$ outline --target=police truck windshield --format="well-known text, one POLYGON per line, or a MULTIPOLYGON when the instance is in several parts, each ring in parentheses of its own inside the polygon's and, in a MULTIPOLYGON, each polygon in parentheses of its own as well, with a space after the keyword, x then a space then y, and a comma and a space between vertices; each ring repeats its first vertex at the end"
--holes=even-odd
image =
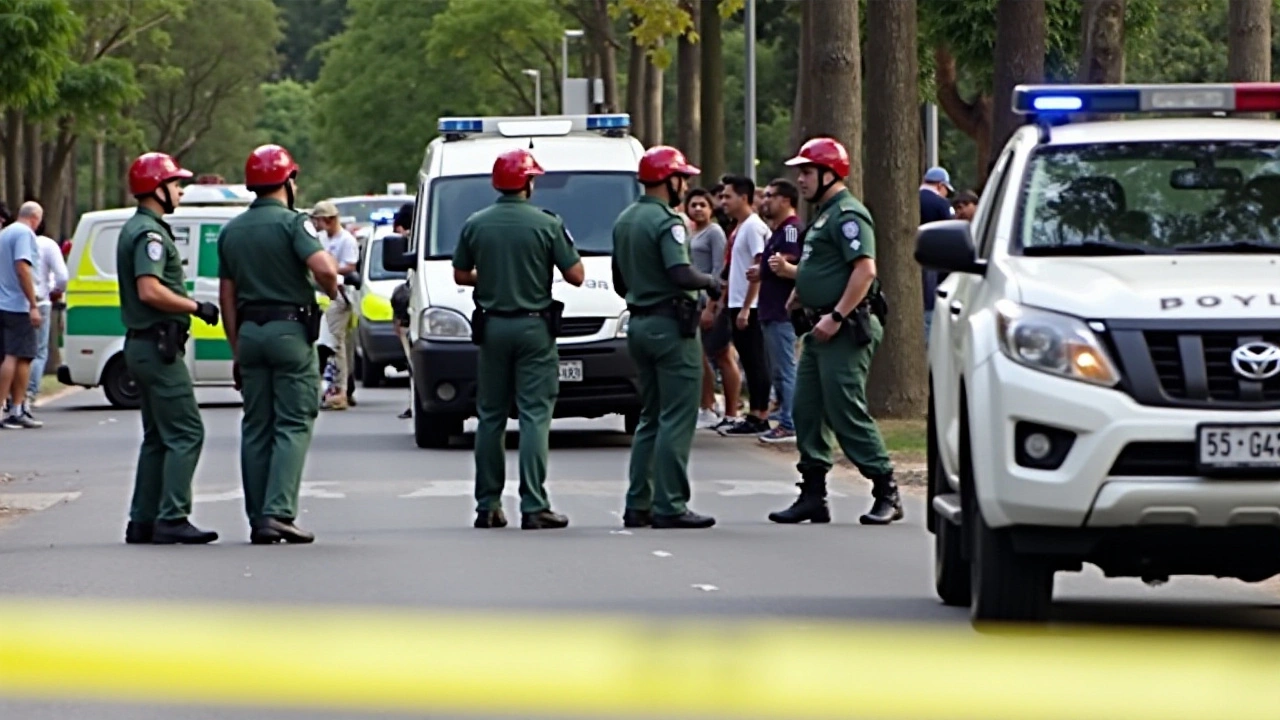
POLYGON ((1123 143, 1041 148, 1030 158, 1019 222, 1020 231, 1013 240, 1013 252, 1028 255, 1119 255, 1182 252, 1280 252, 1280 144, 1269 142, 1176 142, 1123 143))
MULTIPOLYGON (((535 178, 532 204, 558 214, 563 219, 580 254, 608 255, 612 253, 612 226, 621 212, 639 196, 639 186, 633 173, 550 173, 535 178)), ((430 192, 428 256, 435 258, 450 258, 457 245, 462 227, 470 215, 492 204, 499 195, 491 185, 490 174, 471 176, 444 177, 434 181, 430 192)))

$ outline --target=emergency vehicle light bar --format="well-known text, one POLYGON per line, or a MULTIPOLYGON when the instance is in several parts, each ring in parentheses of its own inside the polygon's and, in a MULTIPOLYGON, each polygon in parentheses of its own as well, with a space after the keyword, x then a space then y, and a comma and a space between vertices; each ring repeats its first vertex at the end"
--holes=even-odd
POLYGON ((1280 112, 1280 83, 1237 83, 1233 84, 1153 84, 1113 85, 1019 85, 1015 87, 1012 100, 1013 111, 1018 114, 1043 114, 1076 112, 1111 113, 1236 112, 1280 112))
POLYGON ((438 119, 438 133, 456 136, 475 134, 499 134, 506 137, 562 136, 571 132, 594 131, 626 131, 630 126, 629 114, 616 114, 588 115, 558 115, 470 118, 448 117, 438 119))

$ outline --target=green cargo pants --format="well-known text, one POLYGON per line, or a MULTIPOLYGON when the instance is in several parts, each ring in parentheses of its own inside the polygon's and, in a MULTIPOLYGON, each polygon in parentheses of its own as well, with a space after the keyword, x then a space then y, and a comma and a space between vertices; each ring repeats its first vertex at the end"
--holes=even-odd
POLYGON ((203 444, 204 430, 191 379, 182 354, 170 364, 163 363, 154 339, 139 338, 125 340, 124 355, 129 372, 139 387, 143 430, 143 439, 138 458, 130 515, 132 522, 153 523, 158 520, 177 520, 188 517, 192 509, 192 482, 203 444))
POLYGON ((505 480, 505 431, 514 398, 519 417, 519 457, 520 505, 521 513, 537 513, 551 508, 544 489, 547 470, 550 425, 559 389, 558 350, 545 322, 539 318, 503 318, 490 315, 487 319, 482 343, 479 347, 477 403, 478 425, 475 438, 475 495, 477 512, 500 509, 505 480))
POLYGON ((642 406, 638 425, 632 443, 629 474, 630 484, 626 502, 626 509, 645 511, 650 510, 659 515, 680 515, 686 511, 691 494, 687 468, 700 402, 702 378, 702 347, 698 338, 681 338, 675 319, 653 315, 632 317, 628 331, 628 349, 637 367, 642 406))
POLYGON ((844 328, 826 343, 819 342, 809 333, 802 338, 802 350, 797 370, 793 412, 800 458, 797 468, 801 474, 826 474, 832 467, 832 435, 850 461, 868 478, 882 477, 892 472, 892 465, 877 425, 867 407, 865 385, 873 356, 884 335, 878 320, 873 317, 872 343, 857 348, 849 330, 844 328))
POLYGON ((314 346, 307 342, 304 325, 294 321, 273 321, 263 324, 244 322, 240 329, 238 351, 244 406, 241 445, 241 469, 247 515, 252 522, 269 516, 293 521, 297 517, 300 482, 319 406, 320 383, 314 346))

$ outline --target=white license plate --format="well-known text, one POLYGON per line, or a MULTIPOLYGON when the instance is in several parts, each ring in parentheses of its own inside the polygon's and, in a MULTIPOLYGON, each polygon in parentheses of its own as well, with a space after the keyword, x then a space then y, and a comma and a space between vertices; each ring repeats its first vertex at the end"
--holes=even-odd
POLYGON ((559 364, 559 382, 581 382, 583 379, 583 366, 582 361, 561 361, 559 364))
POLYGON ((1274 468, 1280 471, 1280 425, 1199 425, 1197 429, 1198 458, 1200 466, 1205 469, 1238 468, 1274 468))

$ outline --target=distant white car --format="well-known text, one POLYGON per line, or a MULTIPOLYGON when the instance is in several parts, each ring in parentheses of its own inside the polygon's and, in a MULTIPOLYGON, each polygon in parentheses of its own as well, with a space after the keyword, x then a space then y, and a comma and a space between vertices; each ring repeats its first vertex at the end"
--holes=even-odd
POLYGON ((929 528, 936 535, 936 589, 945 603, 970 606, 973 620, 1041 620, 1050 608, 1055 573, 1096 565, 1108 576, 1139 577, 1154 583, 1182 573, 1262 581, 1280 572, 1280 123, 1216 117, 1067 122, 1074 112, 1280 111, 1280 84, 1165 86, 1024 86, 1014 92, 1015 111, 1038 116, 1015 133, 999 155, 972 222, 944 221, 921 226, 915 256, 922 265, 951 273, 938 287, 929 346, 929 528))

